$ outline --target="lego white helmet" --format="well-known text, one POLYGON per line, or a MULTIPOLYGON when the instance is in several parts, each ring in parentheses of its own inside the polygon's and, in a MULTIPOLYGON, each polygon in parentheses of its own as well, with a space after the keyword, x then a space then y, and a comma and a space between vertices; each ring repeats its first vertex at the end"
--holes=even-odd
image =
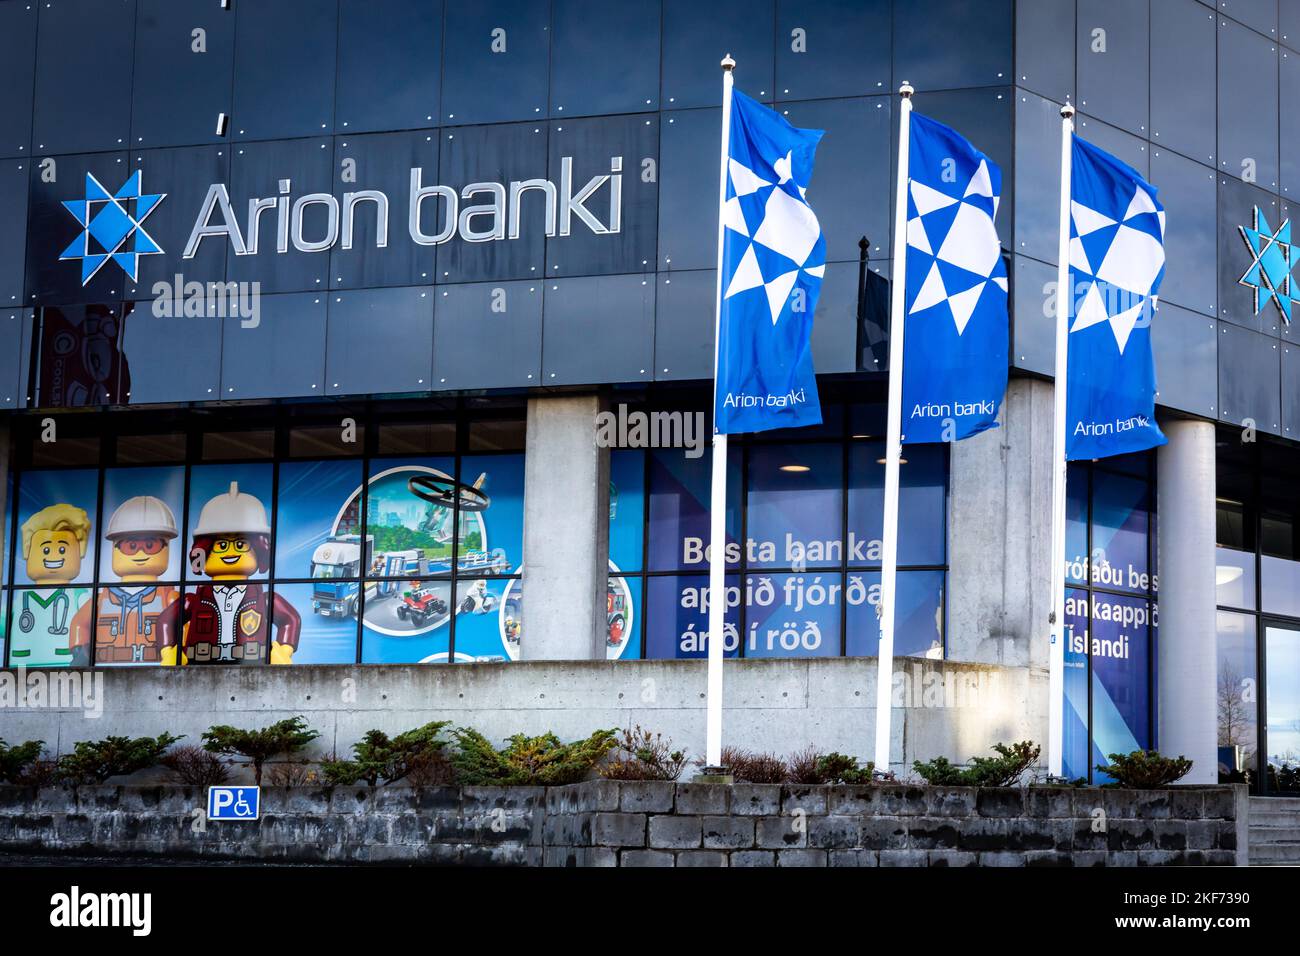
POLYGON ((156 497, 146 495, 133 497, 122 503, 113 513, 104 536, 111 541, 124 537, 154 535, 170 540, 177 537, 178 533, 173 513, 166 503, 156 497))
POLYGON ((194 535, 210 535, 228 533, 267 534, 271 533, 264 506, 254 495, 239 492, 237 482, 231 482, 229 491, 210 499, 201 510, 198 524, 194 531, 194 535))

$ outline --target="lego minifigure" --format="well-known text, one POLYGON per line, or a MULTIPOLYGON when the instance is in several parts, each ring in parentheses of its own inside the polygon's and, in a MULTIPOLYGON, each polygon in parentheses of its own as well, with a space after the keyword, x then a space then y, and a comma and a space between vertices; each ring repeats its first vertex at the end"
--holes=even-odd
POLYGON ((21 527, 21 544, 27 575, 38 588, 17 592, 16 601, 20 603, 10 656, 12 664, 31 667, 84 665, 89 663, 89 643, 73 644, 70 626, 73 614, 84 604, 89 595, 88 588, 69 586, 80 574, 91 531, 91 523, 85 509, 59 502, 33 514, 21 527))

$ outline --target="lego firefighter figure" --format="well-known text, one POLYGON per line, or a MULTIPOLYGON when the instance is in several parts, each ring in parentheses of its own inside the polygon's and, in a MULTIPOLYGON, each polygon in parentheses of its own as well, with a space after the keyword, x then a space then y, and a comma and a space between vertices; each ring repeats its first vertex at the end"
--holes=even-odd
POLYGON ((83 606, 73 619, 72 646, 78 648, 94 642, 94 659, 97 664, 156 663, 160 660, 158 617, 181 597, 176 588, 156 583, 167 573, 170 562, 170 543, 178 534, 173 512, 162 500, 151 496, 138 496, 129 499, 116 509, 109 521, 104 537, 112 543, 111 566, 121 583, 100 589, 94 603, 97 613, 92 636, 91 603, 83 606))
POLYGON ((239 492, 237 482, 232 482, 228 492, 214 497, 202 508, 189 555, 191 568, 196 574, 206 574, 211 580, 165 610, 158 620, 163 665, 257 663, 290 664, 298 646, 301 618, 291 604, 277 593, 270 600, 262 586, 249 580, 253 574, 268 569, 270 557, 270 530, 264 506, 255 496, 239 492))
POLYGON ((85 509, 59 502, 32 515, 21 527, 21 547, 28 577, 38 588, 19 592, 22 598, 15 597, 17 617, 10 663, 27 667, 89 665, 88 645, 74 646, 71 637, 72 616, 90 596, 87 588, 69 586, 80 574, 91 531, 91 523, 85 509))

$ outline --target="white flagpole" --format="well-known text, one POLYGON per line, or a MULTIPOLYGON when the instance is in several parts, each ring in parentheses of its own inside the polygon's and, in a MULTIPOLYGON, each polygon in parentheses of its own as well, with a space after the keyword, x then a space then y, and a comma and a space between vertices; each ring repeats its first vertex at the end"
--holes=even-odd
POLYGON ((1065 457, 1066 431, 1067 357, 1069 326, 1074 298, 1069 279, 1072 148, 1074 108, 1067 102, 1061 109, 1061 183, 1057 278, 1052 477, 1051 553, 1049 617, 1050 639, 1049 645, 1048 772, 1054 776, 1062 776, 1063 762, 1065 556, 1067 463, 1065 457))
POLYGON ((883 773, 890 770, 893 650, 894 643, 899 481, 901 450, 901 410, 903 378, 907 195, 912 87, 906 81, 899 87, 900 111, 891 286, 888 405, 885 454, 885 480, 882 546, 883 550, 879 615, 880 625, 874 757, 875 768, 883 773))
MULTIPOLYGON (((724 634, 726 606, 725 570, 727 463, 727 434, 718 432, 716 419, 713 440, 710 509, 710 531, 707 694, 706 705, 706 768, 721 767, 724 634)), ((717 243, 717 279, 715 301, 715 338, 714 397, 715 419, 720 341, 720 320, 723 273, 723 209, 726 199, 734 61, 728 53, 722 60, 723 86, 717 243)))

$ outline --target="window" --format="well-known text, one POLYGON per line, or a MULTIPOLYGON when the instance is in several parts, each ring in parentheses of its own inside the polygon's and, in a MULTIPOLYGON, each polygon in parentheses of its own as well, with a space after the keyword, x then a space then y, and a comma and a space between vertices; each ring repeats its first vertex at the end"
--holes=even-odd
MULTIPOLYGON (((846 407, 824 399, 822 428, 751 436, 732 436, 728 475, 726 656, 754 657, 874 656, 879 633, 875 607, 879 600, 883 493, 883 443, 869 423, 883 421, 883 412, 864 405, 846 407)), ((710 459, 706 453, 691 459, 680 447, 612 452, 610 545, 611 581, 618 580, 633 610, 628 653, 642 635, 647 658, 699 658, 707 656, 710 459)), ((944 657, 948 449, 935 446, 907 446, 902 474, 898 590, 896 653, 901 656, 944 657)))
POLYGON ((1065 649, 1065 696, 1063 770, 1066 777, 1105 783, 1110 778, 1094 769, 1109 762, 1109 755, 1153 747, 1152 689, 1154 648, 1158 622, 1157 579, 1154 564, 1154 458, 1149 453, 1071 464, 1067 482, 1066 581, 1065 623, 1070 628, 1065 649))
MULTIPOLYGON (((429 422, 430 409, 418 406, 379 422, 355 409, 341 409, 356 424, 348 442, 322 409, 286 408, 277 422, 264 409, 195 416, 166 433, 131 433, 129 413, 116 412, 112 430, 90 416, 75 424, 84 431, 124 431, 102 445, 60 436, 61 455, 23 462, 12 475, 10 501, 19 536, 4 578, 3 604, 13 614, 8 660, 29 666, 186 664, 416 663, 517 658, 522 619, 523 428, 498 402, 487 418, 445 402, 432 411, 447 420, 429 422)), ((611 603, 629 625, 635 597, 622 591, 611 603)), ((18 431, 40 429, 35 418, 18 420, 18 431)))

